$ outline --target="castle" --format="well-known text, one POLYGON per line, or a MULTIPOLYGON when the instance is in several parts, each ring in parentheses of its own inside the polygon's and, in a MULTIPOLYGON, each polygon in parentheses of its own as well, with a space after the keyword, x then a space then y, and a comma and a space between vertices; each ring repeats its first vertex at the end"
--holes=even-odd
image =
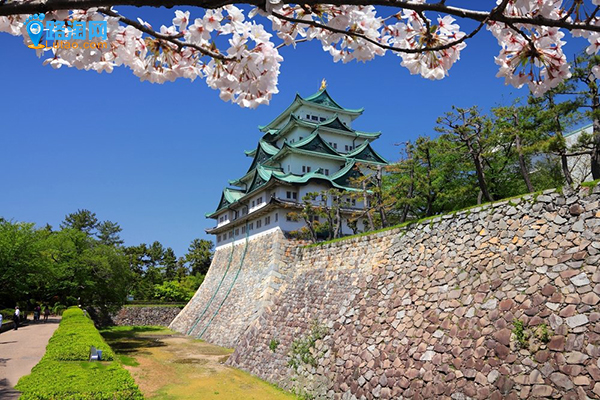
MULTIPOLYGON (((361 168, 383 166, 389 163, 371 147, 371 143, 380 136, 381 132, 365 132, 356 130, 351 127, 353 121, 362 114, 363 109, 350 109, 340 106, 328 93, 323 82, 320 91, 305 98, 297 94, 291 105, 267 125, 258 127, 263 134, 255 149, 244 153, 252 159, 250 167, 242 177, 228 182, 232 187, 224 188, 217 209, 205 216, 216 220, 216 226, 207 229, 207 233, 216 235, 216 248, 248 237, 268 233, 278 228, 285 232, 299 231, 306 223, 296 215, 303 207, 303 197, 310 193, 321 193, 334 187, 344 193, 361 190, 352 187, 351 180, 361 175, 361 168)), ((348 223, 349 218, 364 209, 364 198, 345 195, 341 212, 341 235, 354 233, 348 223)), ((317 204, 331 205, 332 199, 319 197, 312 200, 317 204)), ((359 229, 367 228, 364 220, 359 218, 354 222, 359 229)))

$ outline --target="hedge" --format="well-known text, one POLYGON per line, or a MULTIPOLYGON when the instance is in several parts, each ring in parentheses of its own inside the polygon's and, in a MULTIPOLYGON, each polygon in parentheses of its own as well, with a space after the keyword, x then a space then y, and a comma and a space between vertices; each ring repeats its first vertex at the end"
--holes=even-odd
POLYGON ((83 314, 82 310, 75 307, 67 309, 63 314, 63 318, 58 328, 50 340, 46 351, 45 358, 56 361, 85 361, 89 360, 90 348, 92 346, 102 350, 102 360, 107 361, 114 360, 114 354, 95 327, 91 319, 83 314))
POLYGON ((95 346, 103 351, 103 360, 114 360, 114 353, 102 338, 90 319, 78 308, 69 308, 63 315, 63 319, 48 344, 44 357, 32 370, 31 374, 21 378, 15 388, 23 393, 19 399, 26 400, 143 400, 143 396, 128 372, 122 366, 118 361, 108 362, 88 362, 90 346, 95 346))
POLYGON ((137 400, 144 400, 143 396, 128 372, 117 362, 106 363, 98 362, 64 362, 43 360, 33 368, 31 374, 20 379, 15 389, 22 391, 21 400, 137 400))

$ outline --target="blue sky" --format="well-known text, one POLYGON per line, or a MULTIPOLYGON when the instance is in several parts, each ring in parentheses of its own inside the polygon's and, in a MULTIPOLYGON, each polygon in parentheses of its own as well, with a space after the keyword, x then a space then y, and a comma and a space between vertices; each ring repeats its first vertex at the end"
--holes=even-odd
MULTIPOLYGON (((434 135, 435 120, 454 105, 464 107, 478 105, 485 110, 527 95, 526 89, 516 90, 495 77, 497 69, 493 59, 499 50, 496 40, 484 30, 470 42, 445 80, 432 82, 410 74, 400 63, 400 58, 391 54, 368 63, 334 64, 316 43, 300 44, 297 49, 284 48, 278 94, 269 105, 251 111, 222 101, 201 79, 194 82, 183 80, 161 85, 141 82, 126 69, 118 68, 110 75, 65 68, 55 70, 42 64, 33 51, 24 46, 21 39, 0 33, 0 76, 2 95, 0 138, 0 217, 58 227, 66 214, 84 208, 94 211, 99 219, 119 222, 126 246, 159 241, 182 256, 193 238, 210 238, 203 231, 214 223, 203 215, 213 211, 228 180, 242 176, 251 162, 242 152, 255 147, 261 135, 256 126, 268 123, 289 105, 297 91, 305 97, 317 91, 323 78, 327 80, 329 93, 342 105, 351 108, 365 107, 365 113, 354 122, 357 129, 384 132, 373 147, 390 161, 399 158, 396 143, 416 138, 420 134, 434 135)), ((156 26, 171 21, 173 10, 154 10, 141 14, 156 26)), ((583 48, 581 42, 568 46, 567 54, 571 55, 583 48)), ((126 16, 136 16, 134 8, 120 8, 126 16)), ((202 13, 192 10, 192 19, 202 13)))

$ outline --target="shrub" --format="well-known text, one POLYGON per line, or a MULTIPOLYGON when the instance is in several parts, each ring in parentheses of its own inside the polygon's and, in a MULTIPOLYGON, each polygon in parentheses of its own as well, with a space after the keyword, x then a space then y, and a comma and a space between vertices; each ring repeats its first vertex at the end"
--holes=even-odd
POLYGON ((23 393, 20 399, 25 400, 52 400, 56 399, 67 400, 139 400, 143 400, 143 397, 129 373, 116 362, 109 363, 89 362, 62 362, 52 361, 45 359, 34 367, 31 374, 20 379, 16 387, 23 393))
POLYGON ((106 361, 114 360, 114 354, 95 327, 91 319, 83 314, 82 310, 76 308, 70 308, 63 313, 63 318, 60 325, 50 340, 44 357, 54 361, 88 361, 91 345, 102 350, 102 359, 106 361))
POLYGON ((52 314, 57 315, 62 315, 65 310, 67 309, 64 305, 60 304, 57 304, 53 306, 51 310, 52 310, 52 314))
POLYGON ((117 361, 111 362, 88 362, 89 352, 92 345, 103 350, 103 360, 114 360, 114 353, 102 338, 90 319, 79 308, 70 308, 64 312, 61 323, 49 342, 44 357, 32 370, 31 374, 21 378, 16 386, 17 390, 24 392, 19 399, 26 400, 143 400, 143 396, 128 372, 117 361))
POLYGON ((298 370, 299 365, 308 365, 316 368, 318 362, 317 358, 321 356, 316 354, 316 342, 322 339, 326 336, 328 331, 326 327, 321 325, 317 321, 313 321, 309 334, 303 337, 297 339, 292 342, 289 356, 288 365, 296 370, 298 370))
POLYGON ((528 346, 528 342, 529 336, 528 332, 526 332, 523 322, 517 319, 513 319, 513 327, 512 332, 515 336, 520 347, 526 349, 528 346))

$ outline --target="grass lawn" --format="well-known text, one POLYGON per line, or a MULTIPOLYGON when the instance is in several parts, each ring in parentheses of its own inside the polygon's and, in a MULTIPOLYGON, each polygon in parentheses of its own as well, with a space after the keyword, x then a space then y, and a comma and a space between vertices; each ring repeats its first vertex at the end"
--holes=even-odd
POLYGON ((163 327, 140 326, 136 327, 111 327, 100 332, 113 349, 120 360, 130 372, 145 397, 149 399, 166 400, 207 399, 238 400, 273 400, 298 399, 293 395, 285 392, 270 384, 239 370, 224 365, 225 361, 234 350, 216 346, 178 334, 163 327))

